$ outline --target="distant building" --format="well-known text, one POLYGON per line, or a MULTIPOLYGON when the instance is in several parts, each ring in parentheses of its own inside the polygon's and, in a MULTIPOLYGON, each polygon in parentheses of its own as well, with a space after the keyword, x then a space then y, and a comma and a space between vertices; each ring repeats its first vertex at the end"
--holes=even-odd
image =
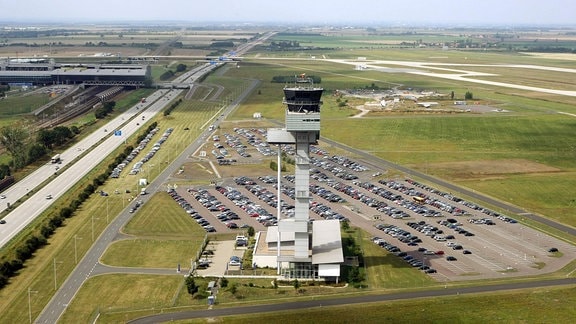
POLYGON ((0 84, 8 84, 37 85, 41 86, 65 84, 107 85, 114 86, 143 87, 151 77, 150 67, 146 65, 136 64, 102 64, 96 63, 92 64, 76 63, 56 63, 52 60, 46 59, 4 59, 0 61, 0 84))

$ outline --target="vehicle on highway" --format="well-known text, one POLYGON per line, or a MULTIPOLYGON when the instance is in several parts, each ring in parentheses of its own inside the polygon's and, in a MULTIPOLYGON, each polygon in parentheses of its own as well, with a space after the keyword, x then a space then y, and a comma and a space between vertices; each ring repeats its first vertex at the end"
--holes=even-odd
POLYGON ((1 221, 0 219, 0 224, 6 224, 6 220, 2 219, 1 221))
POLYGON ((0 195, 0 199, 6 199, 6 196, 4 195, 0 195))
POLYGON ((45 198, 48 199, 48 200, 53 198, 51 194, 48 194, 48 196, 47 194, 45 198))
POLYGON ((61 162, 61 158, 60 154, 58 154, 54 155, 51 159, 51 163, 59 163, 61 162))

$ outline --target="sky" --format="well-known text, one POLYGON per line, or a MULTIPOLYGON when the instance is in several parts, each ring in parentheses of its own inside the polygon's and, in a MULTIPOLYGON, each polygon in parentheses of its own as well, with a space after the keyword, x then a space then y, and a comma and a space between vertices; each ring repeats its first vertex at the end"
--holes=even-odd
POLYGON ((0 25, 14 22, 55 23, 122 22, 161 21, 175 21, 195 23, 209 22, 307 24, 374 25, 401 24, 428 25, 561 25, 576 25, 576 1, 572 0, 369 0, 175 0, 90 0, 86 1, 62 0, 0 0, 0 25))

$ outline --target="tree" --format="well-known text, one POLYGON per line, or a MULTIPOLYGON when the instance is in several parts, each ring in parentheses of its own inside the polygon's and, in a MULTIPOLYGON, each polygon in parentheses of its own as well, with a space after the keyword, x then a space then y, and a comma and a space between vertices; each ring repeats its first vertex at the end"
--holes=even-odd
POLYGON ((465 99, 468 100, 473 100, 473 93, 469 91, 468 90, 465 94, 465 99))
POLYGON ((300 282, 296 279, 295 279, 293 283, 293 286, 296 291, 298 291, 298 290, 301 286, 300 282))
POLYGON ((198 290, 198 286, 195 284, 194 277, 192 276, 188 276, 185 281, 185 284, 187 288, 188 293, 191 295, 195 294, 198 290))
POLYGON ((28 153, 28 162, 34 162, 41 158, 42 157, 47 153, 46 149, 43 145, 39 144, 34 144, 29 148, 28 153))
POLYGON ((2 179, 6 177, 11 175, 11 171, 9 166, 5 164, 1 164, 0 167, 0 179, 2 179))
POLYGON ((451 91, 450 95, 450 99, 453 100, 454 98, 454 94, 455 96, 454 91, 451 91))
POLYGON ((184 64, 178 64, 176 67, 176 72, 184 72, 187 68, 188 67, 184 64))
POLYGON ((36 141, 36 142, 40 144, 49 149, 51 149, 55 141, 54 140, 54 133, 51 131, 47 129, 41 129, 37 132, 36 141))
POLYGON ((11 125, 0 128, 0 142, 12 156, 13 162, 14 167, 18 169, 26 165, 27 155, 26 146, 26 142, 29 135, 25 128, 21 125, 11 125))
POLYGON ((73 134, 68 127, 64 126, 56 126, 52 131, 54 134, 54 140, 56 145, 60 145, 64 144, 67 140, 73 137, 73 134))

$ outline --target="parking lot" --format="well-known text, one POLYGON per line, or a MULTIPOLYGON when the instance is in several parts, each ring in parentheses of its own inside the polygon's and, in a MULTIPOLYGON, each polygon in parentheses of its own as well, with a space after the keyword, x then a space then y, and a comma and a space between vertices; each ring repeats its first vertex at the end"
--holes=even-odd
MULTIPOLYGON (((576 257, 576 248, 565 242, 521 224, 521 215, 505 215, 410 179, 388 179, 381 177, 387 170, 373 170, 347 157, 333 155, 320 147, 312 146, 310 190, 312 197, 310 212, 310 219, 339 219, 366 230, 373 238, 373 242, 406 261, 407 265, 419 268, 439 281, 536 275, 559 270, 576 257)), ((244 233, 249 225, 259 232, 277 223, 276 176, 269 170, 263 170, 260 176, 242 176, 242 160, 274 155, 275 149, 266 148, 264 130, 235 129, 236 135, 226 134, 210 137, 205 146, 214 147, 213 142, 217 142, 229 155, 222 158, 239 162, 216 166, 220 168, 236 168, 238 176, 220 179, 216 185, 174 189, 179 204, 209 232, 225 232, 244 233), (220 142, 220 137, 228 140, 220 142)), ((281 180, 281 217, 293 217, 293 175, 285 174, 281 180)), ((282 146, 289 157, 294 151, 290 146, 282 146)))

